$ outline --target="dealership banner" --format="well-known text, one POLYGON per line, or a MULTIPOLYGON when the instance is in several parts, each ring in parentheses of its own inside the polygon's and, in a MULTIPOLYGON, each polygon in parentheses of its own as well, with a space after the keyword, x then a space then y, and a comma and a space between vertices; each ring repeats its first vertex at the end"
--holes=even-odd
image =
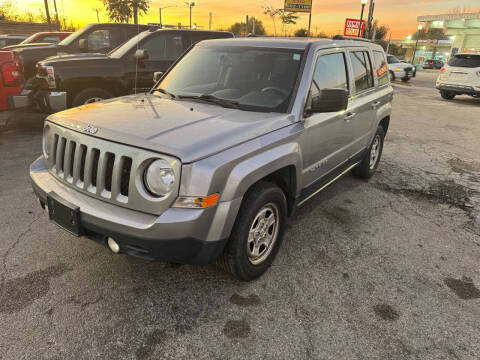
POLYGON ((312 0, 285 0, 284 6, 284 10, 288 12, 303 12, 310 13, 312 8, 312 0))
MULTIPOLYGON (((360 20, 347 18, 345 23, 344 36, 360 37, 358 36, 359 32, 360 20)), ((364 29, 365 21, 362 20, 361 27, 360 36, 362 38, 364 29)))

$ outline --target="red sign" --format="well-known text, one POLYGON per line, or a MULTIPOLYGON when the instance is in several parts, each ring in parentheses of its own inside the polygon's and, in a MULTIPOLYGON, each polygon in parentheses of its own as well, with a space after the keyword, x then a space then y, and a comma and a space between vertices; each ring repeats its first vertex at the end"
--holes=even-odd
POLYGON ((366 22, 362 20, 361 27, 360 36, 359 33, 360 20, 347 18, 345 23, 344 36, 358 37, 362 37, 364 29, 365 23, 366 22))

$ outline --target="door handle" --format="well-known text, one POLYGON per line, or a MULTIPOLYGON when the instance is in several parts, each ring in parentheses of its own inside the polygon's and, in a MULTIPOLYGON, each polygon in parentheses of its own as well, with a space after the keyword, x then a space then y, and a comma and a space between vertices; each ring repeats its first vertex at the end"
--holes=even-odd
POLYGON ((373 109, 375 109, 380 105, 380 101, 373 101, 371 105, 373 109))
POLYGON ((356 113, 349 112, 345 115, 344 120, 348 122, 356 116, 356 113))

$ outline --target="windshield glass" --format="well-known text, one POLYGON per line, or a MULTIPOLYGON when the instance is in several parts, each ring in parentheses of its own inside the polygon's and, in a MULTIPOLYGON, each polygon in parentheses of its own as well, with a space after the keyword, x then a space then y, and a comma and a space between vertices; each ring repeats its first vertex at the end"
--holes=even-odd
POLYGON ((88 25, 84 27, 75 32, 68 36, 64 39, 58 43, 58 45, 65 46, 69 45, 78 38, 86 32, 91 26, 88 25))
POLYGON ((303 50, 278 49, 237 46, 225 46, 213 44, 200 44, 191 50, 166 76, 157 87, 178 97, 209 97, 234 102, 241 109, 245 110, 269 112, 286 112, 293 93, 303 55, 303 50))
POLYGON ((123 57, 126 53, 134 47, 136 47, 136 44, 140 42, 143 38, 147 37, 147 36, 152 33, 148 31, 144 31, 133 37, 118 47, 112 50, 109 54, 110 57, 115 58, 119 58, 123 57))
POLYGON ((34 34, 28 37, 24 40, 21 42, 19 43, 22 44, 27 44, 31 42, 37 35, 38 34, 34 34))
POLYGON ((461 54, 463 55, 456 55, 449 60, 448 65, 451 66, 456 67, 460 67, 473 68, 480 67, 480 55, 461 54))
POLYGON ((396 63, 400 63, 401 61, 399 59, 392 55, 388 55, 387 58, 388 63, 391 64, 396 63))

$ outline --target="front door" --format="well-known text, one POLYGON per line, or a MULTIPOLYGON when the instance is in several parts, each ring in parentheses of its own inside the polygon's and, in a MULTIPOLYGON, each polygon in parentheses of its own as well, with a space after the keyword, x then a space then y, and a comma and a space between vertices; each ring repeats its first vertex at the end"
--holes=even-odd
MULTIPOLYGON (((307 197, 310 190, 315 191, 315 187, 321 186, 324 180, 341 168, 348 160, 351 152, 350 145, 352 141, 352 124, 349 109, 347 111, 320 113, 314 113, 307 117, 304 123, 306 134, 308 139, 306 149, 301 149, 304 154, 303 186, 307 197)), ((310 98, 315 96, 324 88, 337 88, 349 90, 348 70, 346 54, 344 50, 318 52, 312 82, 310 88, 310 98)))
POLYGON ((144 92, 150 90, 154 84, 153 81, 153 74, 158 71, 165 72, 180 55, 185 51, 186 43, 183 34, 168 31, 150 36, 138 45, 138 49, 143 49, 147 51, 148 55, 148 59, 135 61, 134 55, 136 48, 129 52, 126 56, 124 60, 126 70, 127 81, 132 92, 144 92))

